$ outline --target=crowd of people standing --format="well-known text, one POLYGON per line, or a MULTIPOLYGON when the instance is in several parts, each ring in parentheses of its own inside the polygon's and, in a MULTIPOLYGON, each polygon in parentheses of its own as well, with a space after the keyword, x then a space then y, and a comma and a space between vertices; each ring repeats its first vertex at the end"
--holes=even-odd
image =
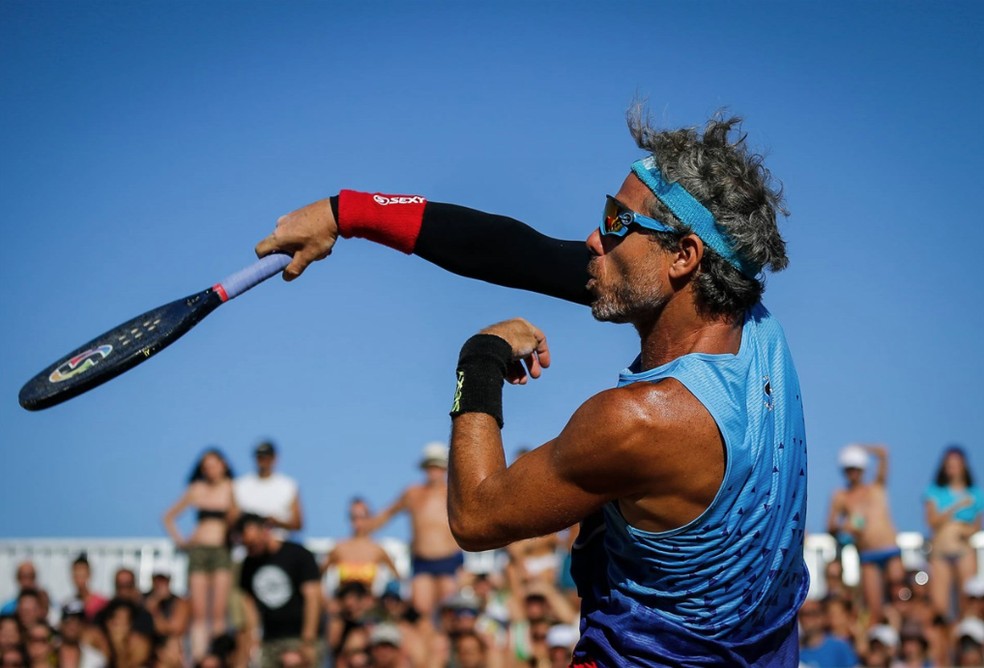
MULTIPOLYGON (((187 597, 173 592, 168 568, 154 572, 150 591, 140 592, 134 571, 123 567, 115 573, 113 594, 104 597, 90 588, 91 566, 83 553, 72 564, 73 597, 59 605, 43 590, 32 562, 20 563, 16 575, 19 594, 0 610, 0 668, 23 666, 203 666, 311 666, 421 668, 512 668, 518 666, 567 666, 577 637, 578 600, 565 559, 577 530, 512 543, 489 567, 468 570, 447 526, 447 450, 440 444, 427 445, 421 459, 422 479, 403 490, 390 505, 375 513, 365 497, 353 497, 348 506, 351 535, 337 540, 321 562, 291 537, 304 523, 297 481, 276 470, 276 445, 265 441, 254 449, 256 471, 237 478, 220 450, 207 449, 196 462, 183 495, 164 513, 163 526, 188 559, 187 597), (372 535, 399 513, 407 513, 411 526, 411 572, 405 574, 372 535), (190 510, 196 515, 193 531, 185 536, 178 528, 178 517, 190 510)), ((840 555, 825 566, 823 596, 808 598, 799 611, 801 666, 984 666, 984 583, 970 539, 981 528, 984 494, 974 482, 965 450, 948 447, 922 499, 929 533, 924 571, 908 571, 903 564, 887 494, 889 449, 880 445, 850 445, 837 457, 846 484, 832 496, 827 526, 841 548, 854 547, 860 560, 860 583, 850 587, 844 580, 840 555)))

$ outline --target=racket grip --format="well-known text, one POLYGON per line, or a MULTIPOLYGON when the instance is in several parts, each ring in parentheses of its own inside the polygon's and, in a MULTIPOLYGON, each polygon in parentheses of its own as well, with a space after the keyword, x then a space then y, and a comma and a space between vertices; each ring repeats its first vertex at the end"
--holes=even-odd
POLYGON ((229 276, 220 282, 216 287, 221 287, 220 296, 224 291, 226 301, 230 300, 250 289, 261 282, 280 272, 289 264, 292 259, 290 255, 276 253, 264 257, 253 264, 229 276))

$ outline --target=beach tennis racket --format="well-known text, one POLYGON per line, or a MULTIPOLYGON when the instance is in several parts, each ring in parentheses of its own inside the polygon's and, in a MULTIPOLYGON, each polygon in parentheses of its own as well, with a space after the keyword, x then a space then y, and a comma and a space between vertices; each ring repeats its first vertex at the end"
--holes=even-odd
POLYGON ((19 404, 27 410, 39 410, 59 404, 106 382, 145 361, 181 337, 219 306, 283 270, 292 259, 288 254, 271 254, 205 290, 156 308, 125 322, 83 345, 36 375, 23 386, 19 394, 19 404))

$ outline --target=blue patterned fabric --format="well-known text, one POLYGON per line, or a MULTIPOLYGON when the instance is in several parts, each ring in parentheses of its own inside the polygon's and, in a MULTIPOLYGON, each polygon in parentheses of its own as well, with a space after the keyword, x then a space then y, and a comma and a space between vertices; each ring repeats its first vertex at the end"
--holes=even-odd
POLYGON ((724 437, 727 459, 724 479, 714 500, 701 516, 679 529, 657 533, 642 531, 627 524, 615 502, 584 522, 573 552, 573 571, 582 599, 582 636, 575 653, 575 662, 595 661, 600 666, 796 666, 799 658, 795 615, 807 592, 810 579, 803 558, 807 462, 804 421, 799 384, 782 329, 761 304, 747 313, 738 354, 691 354, 642 373, 630 368, 621 374, 619 385, 675 378, 707 408, 724 437))

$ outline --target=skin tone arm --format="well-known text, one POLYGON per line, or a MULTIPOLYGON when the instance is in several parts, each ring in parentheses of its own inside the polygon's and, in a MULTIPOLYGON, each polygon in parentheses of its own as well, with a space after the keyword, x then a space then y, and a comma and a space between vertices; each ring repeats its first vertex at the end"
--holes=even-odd
POLYGON ((314 665, 316 656, 315 645, 317 638, 317 629, 321 605, 321 598, 320 581, 315 580, 302 583, 301 592, 303 599, 303 619, 301 633, 302 651, 310 665, 314 665))
POLYGON ((248 663, 255 654, 259 647, 260 619, 258 610, 252 596, 241 590, 242 595, 244 619, 244 625, 241 631, 241 636, 244 640, 244 645, 246 648, 246 659, 248 663))
MULTIPOLYGON (((519 539, 556 532, 574 524, 614 499, 632 500, 637 511, 655 490, 660 490, 659 501, 648 508, 639 528, 658 530, 677 526, 699 515, 713 497, 724 470, 709 473, 708 456, 712 451, 720 459, 721 443, 698 428, 693 438, 686 433, 686 423, 695 418, 665 384, 654 384, 607 390, 584 402, 558 437, 506 466, 499 427, 492 416, 482 413, 465 413, 453 419, 449 479, 449 516, 452 532, 462 549, 477 551, 497 548, 519 539), (665 456, 653 457, 654 446, 665 456)), ((536 378, 551 361, 544 334, 522 319, 496 324, 481 333, 499 336, 512 346, 514 360, 506 379, 520 385, 529 377, 536 378)))
MULTIPOLYGON (((229 527, 233 527, 241 514, 241 510, 236 502, 234 493, 230 493, 229 509, 226 515, 226 521, 229 527)), ((232 483, 230 480, 230 492, 232 487, 232 483)))
POLYGON ((187 544, 184 538, 178 530, 176 523, 176 519, 184 510, 190 506, 192 493, 189 487, 174 505, 169 508, 163 517, 163 523, 168 533, 172 540, 179 549, 184 548, 187 544))
POLYGON ((844 505, 843 493, 840 491, 835 492, 831 502, 827 523, 827 532, 835 536, 843 529, 843 519, 846 513, 844 505))
POLYGON ((888 469, 888 451, 886 447, 882 445, 869 445, 864 448, 878 459, 878 466, 874 482, 879 485, 884 486, 887 484, 888 469))
POLYGON ((389 569, 393 576, 398 579, 400 576, 395 564, 389 554, 385 549, 380 546, 377 563, 384 566, 389 569))
POLYGON ((386 524, 394 517, 401 512, 407 510, 408 506, 407 492, 404 492, 396 501, 387 508, 366 520, 368 531, 371 533, 376 531, 386 524))

